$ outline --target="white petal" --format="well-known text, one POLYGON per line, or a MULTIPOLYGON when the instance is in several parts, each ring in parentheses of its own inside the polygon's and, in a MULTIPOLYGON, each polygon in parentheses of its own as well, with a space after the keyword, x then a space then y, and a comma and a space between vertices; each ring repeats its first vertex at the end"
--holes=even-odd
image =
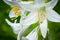
POLYGON ((23 37, 22 36, 22 40, 29 40, 27 38, 23 37))
POLYGON ((11 26, 14 31, 15 34, 18 34, 20 30, 21 28, 22 30, 22 27, 20 23, 12 23, 7 19, 4 20, 11 26))
POLYGON ((23 32, 32 24, 36 23, 38 20, 38 18, 37 13, 33 12, 35 13, 31 13, 27 16, 22 16, 20 22, 22 25, 23 23, 23 29, 24 31, 23 32))
POLYGON ((21 34, 21 32, 19 32, 17 38, 17 40, 20 40, 21 34))
MULTIPOLYGON (((34 4, 27 2, 21 2, 17 4, 20 4, 20 7, 25 10, 32 11, 36 11, 40 8, 40 4, 34 4)), ((42 5, 42 4, 41 3, 41 5, 42 5)))
POLYGON ((20 3, 24 4, 32 4, 32 2, 28 2, 25 1, 20 3))
POLYGON ((47 22, 46 18, 43 22, 43 23, 40 24, 40 27, 41 33, 44 39, 46 37, 47 31, 47 22))
POLYGON ((17 17, 17 15, 15 15, 14 11, 12 10, 14 9, 12 9, 9 14, 9 16, 10 18, 17 17))
POLYGON ((44 3, 44 0, 35 0, 35 3, 42 4, 44 3))
POLYGON ((23 29, 21 29, 18 34, 17 39, 17 40, 21 40, 22 35, 23 33, 23 29))
POLYGON ((30 25, 37 22, 38 20, 38 14, 35 12, 31 13, 26 17, 26 19, 24 21, 24 25, 30 25))
POLYGON ((9 5, 16 6, 18 6, 18 1, 20 0, 2 0, 9 5))
POLYGON ((48 4, 47 2, 47 6, 51 8, 54 8, 58 1, 59 0, 51 0, 48 4))
POLYGON ((32 11, 33 11, 35 7, 34 6, 33 4, 20 4, 21 8, 25 10, 32 11))
POLYGON ((53 10, 48 10, 47 13, 47 17, 49 21, 56 22, 60 22, 60 15, 56 12, 53 10))
POLYGON ((16 6, 18 6, 25 10, 29 10, 33 8, 30 6, 32 6, 30 2, 21 2, 21 0, 2 0, 9 5, 16 6))
POLYGON ((34 30, 25 37, 26 38, 29 40, 38 40, 38 35, 37 31, 38 33, 37 28, 34 29, 34 30))
POLYGON ((23 2, 22 1, 18 2, 19 5, 18 6, 25 10, 31 11, 32 8, 34 8, 32 3, 30 2, 23 2))

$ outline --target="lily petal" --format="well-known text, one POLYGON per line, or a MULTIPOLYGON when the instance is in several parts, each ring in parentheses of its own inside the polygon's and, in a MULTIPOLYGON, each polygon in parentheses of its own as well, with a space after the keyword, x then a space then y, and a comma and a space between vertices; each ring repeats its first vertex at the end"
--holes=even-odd
POLYGON ((20 40, 21 34, 21 32, 19 32, 17 38, 17 40, 20 40))
POLYGON ((36 13, 31 13, 27 16, 22 16, 20 22, 22 25, 23 23, 23 29, 24 31, 23 32, 32 24, 38 21, 38 16, 36 15, 39 15, 35 12, 36 13))
POLYGON ((7 19, 5 19, 5 20, 11 27, 14 31, 15 34, 18 34, 20 30, 21 28, 22 30, 22 27, 20 23, 16 23, 16 21, 13 23, 12 23, 7 19))
POLYGON ((14 9, 12 9, 9 14, 9 16, 10 18, 17 17, 17 15, 15 15, 14 11, 12 10, 14 9))
POLYGON ((54 8, 58 1, 59 0, 51 0, 48 4, 47 2, 47 7, 54 8))
POLYGON ((17 40, 21 40, 21 37, 23 33, 23 28, 21 28, 18 34, 17 39, 17 40))
POLYGON ((38 14, 35 12, 33 12, 29 14, 24 21, 25 26, 26 25, 30 25, 38 21, 38 14))
POLYGON ((44 0, 35 0, 35 3, 42 4, 44 3, 44 0))
POLYGON ((47 13, 47 18, 49 21, 56 22, 60 22, 60 15, 56 12, 53 10, 48 10, 47 13))
POLYGON ((13 6, 17 6, 21 7, 21 8, 26 10, 26 9, 30 8, 28 9, 33 9, 28 7, 31 7, 31 3, 29 2, 21 2, 21 0, 2 0, 9 5, 13 6), (26 4, 27 4, 27 5, 26 6, 26 4))
POLYGON ((22 36, 22 40, 29 40, 27 38, 23 37, 22 36))
POLYGON ((32 11, 36 8, 35 7, 33 4, 20 4, 21 8, 25 10, 32 11))
POLYGON ((16 6, 20 5, 18 3, 18 1, 20 0, 2 0, 9 5, 16 6))
POLYGON ((41 33, 44 39, 46 37, 47 31, 47 20, 46 18, 43 22, 43 23, 40 24, 40 27, 41 33))
POLYGON ((37 28, 34 29, 34 30, 25 37, 26 38, 29 40, 38 40, 38 35, 37 31, 38 33, 37 28))

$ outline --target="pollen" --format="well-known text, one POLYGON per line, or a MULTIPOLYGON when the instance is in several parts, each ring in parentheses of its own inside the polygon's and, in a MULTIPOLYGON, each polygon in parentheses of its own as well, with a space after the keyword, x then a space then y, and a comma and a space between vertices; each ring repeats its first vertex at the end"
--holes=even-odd
POLYGON ((14 7, 14 11, 16 14, 19 9, 19 7, 14 7))
POLYGON ((38 11, 38 19, 39 23, 42 23, 46 18, 46 8, 47 7, 43 6, 39 8, 41 9, 38 11))
POLYGON ((20 16, 22 15, 22 13, 19 8, 20 7, 14 7, 14 10, 13 8, 15 15, 20 16))
POLYGON ((46 12, 41 11, 39 12, 38 13, 38 19, 39 23, 41 23, 45 20, 46 16, 46 12))

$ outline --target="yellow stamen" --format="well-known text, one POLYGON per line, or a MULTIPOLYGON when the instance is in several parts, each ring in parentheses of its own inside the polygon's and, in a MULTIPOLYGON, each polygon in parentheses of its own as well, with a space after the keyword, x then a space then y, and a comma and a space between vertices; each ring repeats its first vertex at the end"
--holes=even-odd
POLYGON ((40 7, 40 11, 38 13, 38 19, 39 23, 42 23, 46 17, 46 8, 47 7, 44 6, 40 7))
POLYGON ((16 14, 19 9, 19 7, 14 7, 14 11, 16 14))
POLYGON ((42 23, 46 17, 46 12, 42 11, 38 12, 38 19, 39 23, 42 23))
POLYGON ((21 16, 22 14, 21 10, 20 12, 19 10, 16 14, 16 15, 21 16))
POLYGON ((15 6, 17 7, 14 7, 14 12, 17 16, 21 16, 22 14, 21 10, 20 12, 19 9, 20 11, 19 7, 15 6))

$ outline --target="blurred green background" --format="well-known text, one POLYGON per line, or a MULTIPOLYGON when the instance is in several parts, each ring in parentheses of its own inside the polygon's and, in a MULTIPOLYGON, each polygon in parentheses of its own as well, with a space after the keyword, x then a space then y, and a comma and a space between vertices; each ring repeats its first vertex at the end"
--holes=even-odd
MULTIPOLYGON (((0 0, 0 40, 18 40, 16 39, 17 35, 15 33, 14 35, 12 28, 5 22, 5 18, 8 18, 8 15, 10 11, 12 8, 10 6, 3 2, 3 0, 0 0)), ((60 40, 60 23, 56 23, 48 21, 48 28, 50 29, 49 33, 51 34, 49 34, 51 38, 51 40, 60 40)), ((55 6, 54 10, 60 14, 60 0, 59 0, 56 6, 55 6)), ((47 40, 49 40, 48 38, 47 40)))

